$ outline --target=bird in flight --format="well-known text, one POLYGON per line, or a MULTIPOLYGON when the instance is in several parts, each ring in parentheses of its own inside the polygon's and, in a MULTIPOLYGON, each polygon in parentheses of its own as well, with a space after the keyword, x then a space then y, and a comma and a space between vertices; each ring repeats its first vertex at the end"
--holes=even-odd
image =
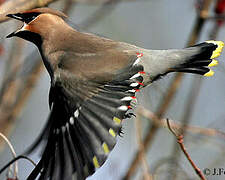
POLYGON ((214 59, 218 57, 222 50, 224 43, 220 41, 208 41, 183 49, 157 50, 151 50, 138 47, 124 42, 120 42, 98 36, 93 34, 81 32, 68 25, 65 20, 67 16, 59 11, 48 8, 38 8, 31 10, 14 14, 8 14, 7 16, 23 22, 23 26, 19 29, 7 36, 9 38, 14 36, 19 37, 34 43, 37 47, 43 60, 43 62, 50 76, 51 84, 49 96, 50 115, 43 131, 29 150, 30 153, 42 144, 43 152, 37 165, 28 177, 27 180, 33 180, 37 178, 41 180, 70 180, 77 179, 81 180, 93 174, 106 160, 108 155, 115 145, 117 136, 121 134, 122 123, 123 119, 130 117, 131 111, 136 100, 136 93, 146 86, 157 80, 161 77, 171 72, 183 72, 197 74, 204 76, 211 76, 215 73, 209 68, 217 65, 218 61, 214 59))

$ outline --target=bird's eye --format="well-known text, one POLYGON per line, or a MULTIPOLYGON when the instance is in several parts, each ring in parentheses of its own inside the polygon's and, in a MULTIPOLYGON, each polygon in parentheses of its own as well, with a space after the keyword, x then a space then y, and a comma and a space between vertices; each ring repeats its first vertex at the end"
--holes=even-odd
POLYGON ((34 13, 24 13, 22 19, 23 17, 23 21, 27 24, 29 23, 37 17, 40 13, 36 12, 32 12, 34 13))
POLYGON ((25 19, 24 18, 24 22, 28 24, 30 22, 36 18, 38 16, 32 16, 30 17, 29 17, 25 19))

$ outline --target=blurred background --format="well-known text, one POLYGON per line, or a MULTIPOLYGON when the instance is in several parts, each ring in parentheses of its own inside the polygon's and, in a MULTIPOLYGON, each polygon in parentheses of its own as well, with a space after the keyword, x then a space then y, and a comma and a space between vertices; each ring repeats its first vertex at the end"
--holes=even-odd
MULTIPOLYGON (((225 40, 225 30, 224 25, 225 0, 191 0, 187 1, 175 0, 45 0, 0 0, 0 15, 0 100, 0 132, 8 137, 18 155, 22 153, 36 138, 45 124, 49 113, 48 100, 48 93, 50 85, 50 79, 43 65, 36 47, 32 44, 18 38, 6 39, 4 38, 22 24, 12 20, 7 21, 5 14, 16 12, 37 7, 47 6, 63 11, 69 15, 69 23, 73 26, 77 25, 85 31, 91 32, 119 41, 123 41, 149 49, 159 49, 182 48, 200 42, 211 39, 225 40)), ((132 118, 124 121, 123 136, 118 138, 118 142, 105 164, 92 176, 88 180, 150 179, 152 175, 154 180, 189 180, 200 179, 182 152, 175 136, 169 131, 164 118, 169 118, 171 123, 184 137, 184 146, 194 162, 206 175, 206 179, 213 180, 225 180, 225 174, 225 55, 224 51, 218 59, 220 65, 215 68, 215 76, 208 78, 196 75, 170 74, 146 88, 138 94, 138 105, 136 110, 137 118, 132 118), (214 169, 217 170, 218 175, 213 175, 214 169), (220 175, 219 168, 223 168, 220 175)), ((13 158, 8 146, 0 139, 0 169, 13 158)), ((31 163, 25 160, 18 160, 19 169, 18 174, 19 180, 24 180, 34 167, 31 163)), ((30 156, 36 163, 39 159, 39 152, 30 156)), ((0 179, 6 179, 7 170, 0 175, 0 179)))

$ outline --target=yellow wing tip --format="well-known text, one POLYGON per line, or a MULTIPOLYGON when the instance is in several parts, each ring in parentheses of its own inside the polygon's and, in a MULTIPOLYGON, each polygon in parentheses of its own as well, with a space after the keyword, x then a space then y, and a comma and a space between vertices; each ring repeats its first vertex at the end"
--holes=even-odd
POLYGON ((212 62, 207 66, 210 67, 217 66, 218 65, 218 61, 213 59, 212 62))
POLYGON ((121 124, 121 119, 120 119, 116 117, 114 117, 113 120, 116 124, 121 124))
POLYGON ((224 42, 222 41, 217 41, 211 40, 209 41, 205 41, 208 43, 212 43, 218 46, 213 52, 211 58, 212 59, 219 57, 221 52, 222 52, 224 46, 224 42))
POLYGON ((95 168, 99 168, 100 166, 96 156, 94 156, 93 159, 93 163, 95 167, 95 168))
POLYGON ((115 131, 111 128, 110 127, 109 132, 113 137, 116 137, 116 135, 115 131))
POLYGON ((206 73, 203 75, 206 77, 210 77, 214 75, 214 71, 211 70, 211 69, 206 73))
POLYGON ((105 154, 109 154, 110 151, 108 145, 104 142, 102 145, 103 149, 105 153, 105 154))

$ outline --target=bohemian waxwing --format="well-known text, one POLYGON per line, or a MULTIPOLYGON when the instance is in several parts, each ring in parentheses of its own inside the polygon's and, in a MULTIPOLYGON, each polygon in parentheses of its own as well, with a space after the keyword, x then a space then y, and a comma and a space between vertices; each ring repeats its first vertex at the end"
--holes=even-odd
POLYGON ((50 115, 46 126, 40 136, 31 148, 29 152, 37 148, 40 144, 44 143, 43 153, 41 159, 28 178, 28 180, 33 180, 37 178, 44 180, 50 179, 57 180, 68 180, 77 179, 81 180, 94 173, 106 160, 109 153, 116 144, 116 138, 121 132, 122 120, 130 117, 133 102, 136 101, 135 93, 149 84, 170 72, 184 72, 198 74, 205 76, 212 76, 214 72, 208 68, 214 66, 218 63, 214 58, 218 57, 224 45, 222 41, 208 41, 194 46, 179 50, 149 50, 122 42, 115 41, 92 34, 79 32, 68 25, 64 20, 67 16, 61 12, 47 8, 39 8, 21 13, 7 15, 7 16, 24 22, 23 27, 7 36, 8 37, 16 36, 32 42, 38 47, 45 66, 51 78, 51 86, 49 95, 50 115))

